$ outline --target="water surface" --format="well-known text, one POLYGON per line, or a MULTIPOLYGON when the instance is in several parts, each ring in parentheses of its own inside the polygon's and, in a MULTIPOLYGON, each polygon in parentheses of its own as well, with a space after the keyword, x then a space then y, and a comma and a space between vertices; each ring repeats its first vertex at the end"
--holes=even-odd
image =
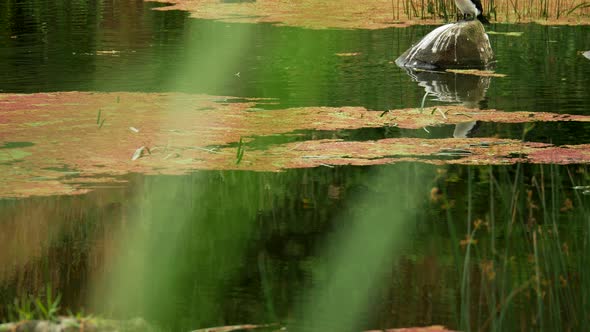
MULTIPOLYGON (((118 317, 141 316, 172 331, 230 324, 280 322, 295 330, 347 330, 441 324, 454 328, 557 330, 584 326, 590 281, 586 269, 589 196, 571 188, 590 184, 586 166, 542 166, 464 167, 403 163, 395 165, 363 167, 328 167, 272 173, 209 171, 183 176, 122 176, 129 183, 102 185, 86 195, 0 199, 0 318, 15 297, 41 293, 47 282, 63 294, 63 307, 118 317), (496 307, 502 308, 503 317, 490 320, 496 307), (480 240, 470 247, 467 234, 480 240), (545 299, 536 301, 536 294, 547 294, 545 299), (519 290, 538 279, 538 285, 519 290), (477 219, 486 225, 475 227, 477 219)), ((501 32, 523 32, 523 36, 490 35, 497 58, 496 72, 508 75, 503 78, 468 78, 456 74, 442 79, 417 81, 392 61, 434 27, 424 26, 372 31, 348 30, 311 30, 262 24, 233 24, 191 19, 183 12, 156 12, 143 2, 8 1, 0 12, 0 92, 104 91, 183 92, 232 96, 273 98, 274 103, 260 107, 281 108, 308 106, 362 106, 377 111, 420 106, 426 90, 449 93, 430 93, 425 100, 426 106, 466 102, 475 107, 514 111, 590 114, 590 62, 577 52, 590 48, 590 26, 493 25, 488 29, 501 32)), ((562 145, 590 143, 589 124, 561 122, 534 125, 482 123, 473 136, 519 138, 562 145)), ((308 131, 297 133, 307 138, 377 139, 387 137, 451 137, 455 128, 447 126, 424 131, 383 128, 332 132, 308 131)), ((261 147, 291 138, 277 137, 254 140, 261 147)))

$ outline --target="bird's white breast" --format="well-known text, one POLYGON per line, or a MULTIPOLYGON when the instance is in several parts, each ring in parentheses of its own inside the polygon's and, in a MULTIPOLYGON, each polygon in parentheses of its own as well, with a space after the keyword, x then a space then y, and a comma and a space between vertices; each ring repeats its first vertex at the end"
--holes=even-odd
POLYGON ((471 15, 476 16, 480 14, 479 10, 476 7, 474 3, 470 0, 455 0, 455 3, 462 13, 471 15))

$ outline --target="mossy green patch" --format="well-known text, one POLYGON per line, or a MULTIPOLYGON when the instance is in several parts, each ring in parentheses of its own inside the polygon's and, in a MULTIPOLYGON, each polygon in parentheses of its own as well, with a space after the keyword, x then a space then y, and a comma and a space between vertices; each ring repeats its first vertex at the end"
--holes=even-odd
POLYGON ((20 148, 29 147, 34 145, 34 143, 30 142, 7 142, 0 146, 0 149, 9 149, 20 148))

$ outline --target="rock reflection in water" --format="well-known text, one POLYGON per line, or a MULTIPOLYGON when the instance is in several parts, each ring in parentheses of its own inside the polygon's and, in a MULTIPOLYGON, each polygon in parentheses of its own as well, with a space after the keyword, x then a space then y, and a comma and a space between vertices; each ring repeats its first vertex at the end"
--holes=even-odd
MULTIPOLYGON (((448 103, 456 103, 469 108, 480 109, 487 109, 486 93, 490 85, 491 77, 460 74, 441 71, 430 71, 405 68, 409 76, 425 89, 426 96, 435 96, 436 100, 448 103)), ((467 122, 456 124, 453 137, 458 138, 462 138, 469 137, 477 127, 477 121, 467 121, 467 122)))

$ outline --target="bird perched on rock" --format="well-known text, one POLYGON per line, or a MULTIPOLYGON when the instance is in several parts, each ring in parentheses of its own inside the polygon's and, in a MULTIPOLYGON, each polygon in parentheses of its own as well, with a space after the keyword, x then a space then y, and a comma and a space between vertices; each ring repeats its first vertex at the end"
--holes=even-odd
POLYGON ((464 19, 470 18, 472 20, 476 18, 483 24, 489 24, 490 22, 483 15, 483 8, 480 0, 455 0, 456 6, 459 8, 463 15, 464 19))

